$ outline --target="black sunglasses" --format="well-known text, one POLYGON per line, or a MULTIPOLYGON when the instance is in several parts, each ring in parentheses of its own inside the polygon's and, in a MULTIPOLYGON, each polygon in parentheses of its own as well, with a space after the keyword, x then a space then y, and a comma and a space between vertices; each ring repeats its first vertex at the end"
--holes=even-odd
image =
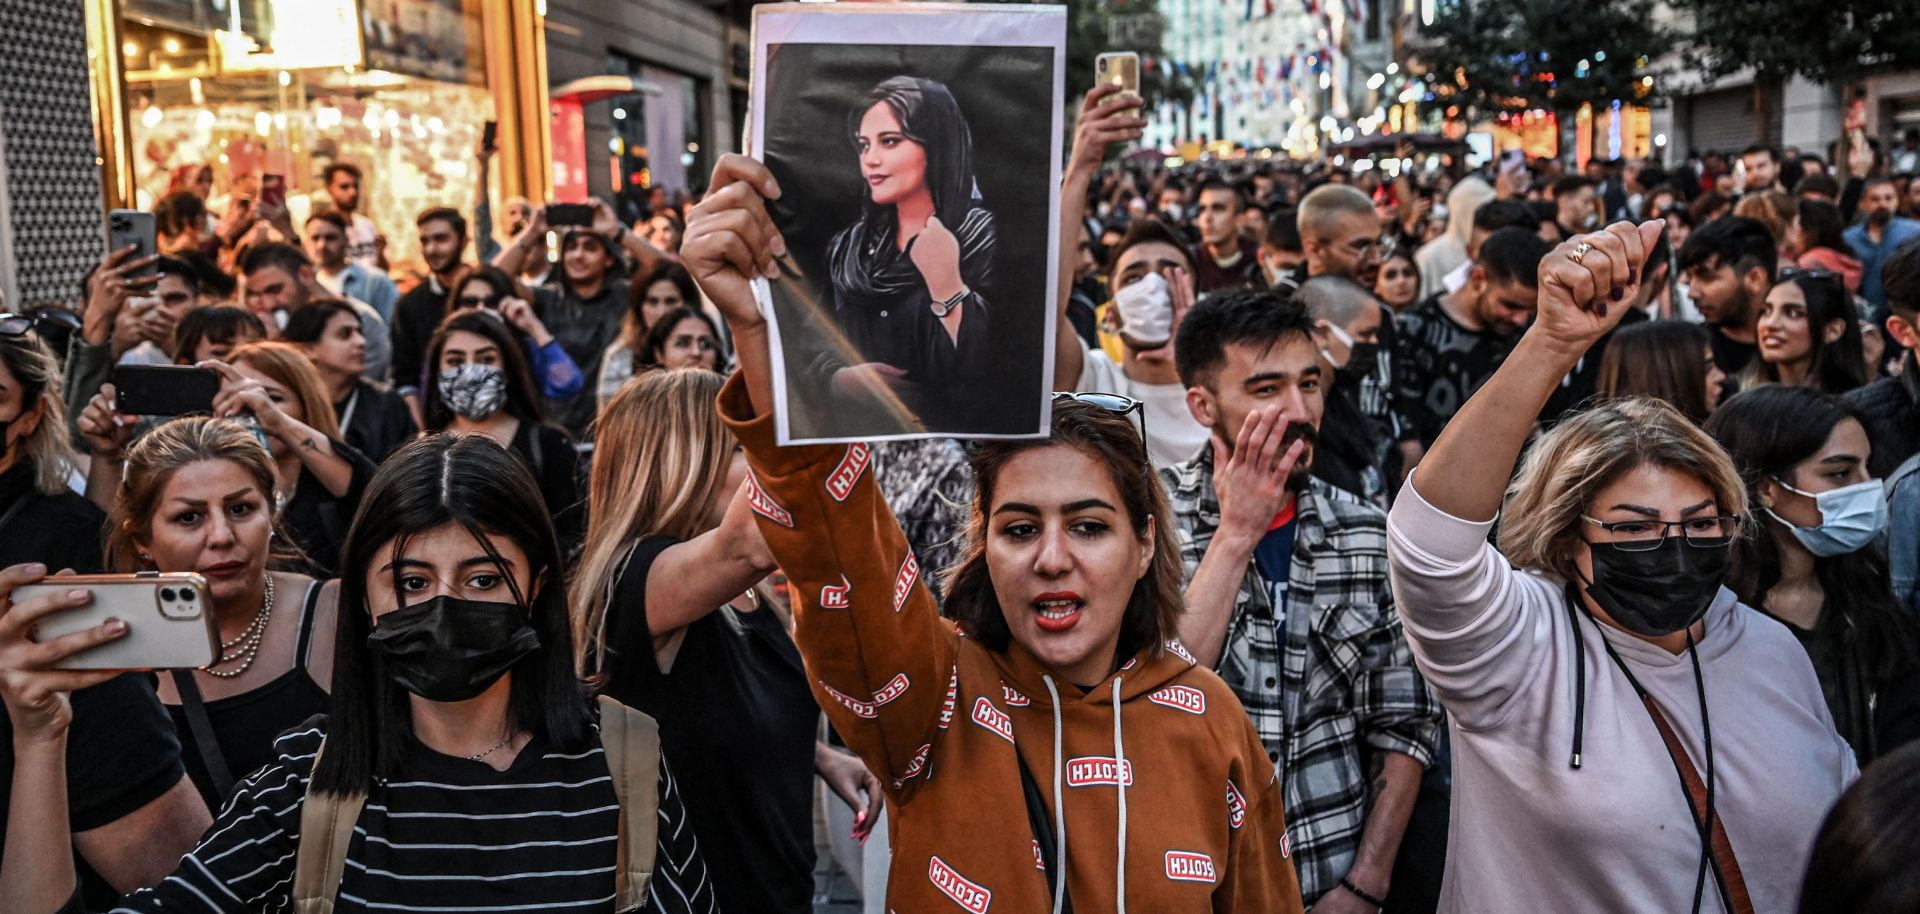
POLYGON ((1811 280, 1825 282, 1830 281, 1844 286, 1844 279, 1839 273, 1819 268, 1786 267, 1779 270, 1777 276, 1777 281, 1786 281, 1791 279, 1803 277, 1811 280))
POLYGON ((56 308, 43 308, 31 314, 0 313, 0 337, 19 338, 43 326, 55 326, 64 327, 70 331, 81 328, 81 320, 70 312, 56 308))
POLYGON ((1067 401, 1084 403, 1123 416, 1137 412, 1140 437, 1144 451, 1147 443, 1146 424, 1143 401, 1113 394, 1093 392, 1053 392, 1052 403, 1067 401))

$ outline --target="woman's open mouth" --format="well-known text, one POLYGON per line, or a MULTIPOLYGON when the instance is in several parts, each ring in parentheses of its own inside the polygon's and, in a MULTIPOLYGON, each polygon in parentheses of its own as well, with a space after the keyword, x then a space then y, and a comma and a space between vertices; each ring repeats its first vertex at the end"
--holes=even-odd
POLYGON ((1041 595, 1031 604, 1036 614, 1036 624, 1044 631, 1056 633, 1069 630, 1076 624, 1084 606, 1084 600, 1075 592, 1049 592, 1041 595))

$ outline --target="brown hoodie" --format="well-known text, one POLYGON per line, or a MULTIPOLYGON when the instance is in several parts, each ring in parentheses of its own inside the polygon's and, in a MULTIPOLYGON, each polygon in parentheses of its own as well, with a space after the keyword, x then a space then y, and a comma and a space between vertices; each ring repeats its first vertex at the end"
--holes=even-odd
POLYGON ((771 416, 756 416, 737 375, 720 395, 720 411, 749 454, 749 502, 794 594, 795 633, 816 697, 837 730, 889 789, 893 849, 887 906, 901 914, 952 911, 1039 914, 1054 910, 1022 785, 1020 761, 1031 771, 1067 871, 1066 890, 1077 912, 1300 912, 1301 898, 1288 851, 1275 771, 1238 700, 1216 675, 1186 658, 1178 643, 1143 651, 1087 692, 1054 678, 1016 642, 1004 654, 988 651, 940 617, 898 526, 872 481, 866 444, 777 448, 771 416))

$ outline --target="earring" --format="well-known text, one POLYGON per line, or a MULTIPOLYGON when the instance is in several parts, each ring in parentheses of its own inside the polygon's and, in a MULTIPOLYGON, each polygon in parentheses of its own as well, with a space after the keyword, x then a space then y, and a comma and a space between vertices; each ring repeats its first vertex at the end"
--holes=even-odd
POLYGON ((142 561, 151 562, 152 558, 150 554, 146 552, 141 552, 137 555, 142 561))

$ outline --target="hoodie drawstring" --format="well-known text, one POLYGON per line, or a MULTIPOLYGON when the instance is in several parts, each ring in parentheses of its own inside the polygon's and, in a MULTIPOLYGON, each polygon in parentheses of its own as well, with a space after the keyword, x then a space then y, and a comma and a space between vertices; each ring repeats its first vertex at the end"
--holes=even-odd
POLYGON ((1126 914, 1125 890, 1125 874, 1128 826, 1126 785, 1128 765, 1123 749, 1121 702, 1122 676, 1115 675, 1112 685, 1113 747, 1116 769, 1116 786, 1118 793, 1118 838, 1117 889, 1116 896, 1118 914, 1126 914))
POLYGON ((1068 873, 1067 856, 1067 830, 1063 812, 1062 713, 1060 697, 1051 676, 1043 675, 1043 681, 1049 693, 1053 719, 1053 798, 1056 839, 1055 865, 1061 870, 1055 876, 1055 886, 1053 914, 1060 914, 1063 908, 1068 873))

